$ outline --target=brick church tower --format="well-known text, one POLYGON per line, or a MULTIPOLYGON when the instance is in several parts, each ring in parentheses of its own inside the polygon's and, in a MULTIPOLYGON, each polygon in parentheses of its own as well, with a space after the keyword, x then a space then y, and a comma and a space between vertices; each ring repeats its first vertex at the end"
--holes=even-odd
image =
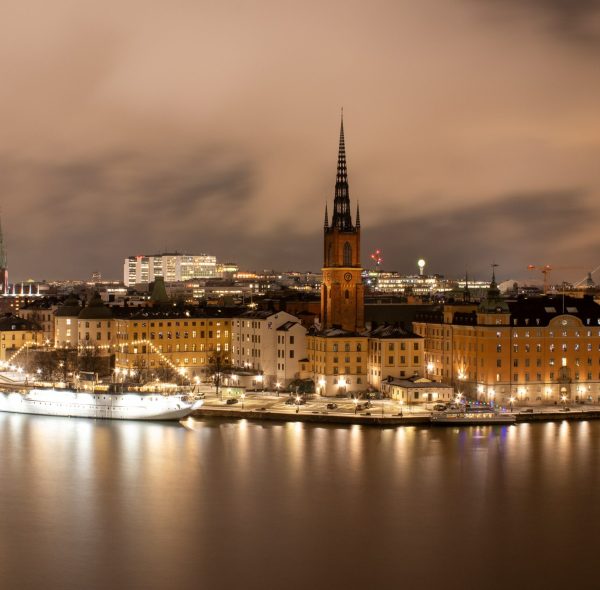
POLYGON ((325 209, 323 281, 321 291, 321 319, 322 329, 337 327, 350 332, 358 332, 364 329, 364 286, 362 282, 360 255, 360 219, 358 205, 356 212, 356 224, 352 225, 348 183, 343 122, 342 116, 340 134, 333 216, 329 224, 327 205, 325 209))

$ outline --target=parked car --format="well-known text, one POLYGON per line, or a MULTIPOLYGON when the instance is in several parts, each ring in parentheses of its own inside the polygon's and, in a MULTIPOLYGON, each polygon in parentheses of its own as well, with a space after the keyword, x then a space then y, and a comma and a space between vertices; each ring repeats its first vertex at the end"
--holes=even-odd
POLYGON ((435 405, 434 403, 433 410, 436 411, 442 411, 446 410, 446 405, 442 403, 436 403, 435 405))
POLYGON ((335 409, 339 406, 335 403, 331 402, 329 403, 328 403, 326 407, 331 410, 335 409))
POLYGON ((285 405, 295 405, 296 403, 295 399, 291 398, 289 398, 285 400, 285 405))
POLYGON ((363 406, 365 408, 371 408, 373 405, 371 401, 366 401, 363 406))
POLYGON ((226 405, 230 405, 237 404, 239 400, 236 398, 230 398, 226 400, 226 405))

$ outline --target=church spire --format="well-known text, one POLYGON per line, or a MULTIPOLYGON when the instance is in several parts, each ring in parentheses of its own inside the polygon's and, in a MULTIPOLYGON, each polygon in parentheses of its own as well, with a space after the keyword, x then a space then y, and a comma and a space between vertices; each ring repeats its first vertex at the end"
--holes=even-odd
POLYGON ((357 201, 356 218, 356 226, 355 226, 358 230, 360 227, 360 215, 359 204, 357 201))
POLYGON ((7 265, 7 259, 6 252, 4 247, 4 243, 1 222, 1 218, 0 220, 0 269, 6 269, 7 265))
POLYGON ((332 219, 332 226, 336 229, 344 231, 353 231, 350 206, 348 180, 343 119, 343 111, 342 109, 340 132, 338 156, 334 204, 334 211, 332 219))
POLYGON ((9 289, 8 284, 7 256, 5 251, 4 244, 2 229, 1 224, 1 218, 0 221, 0 294, 7 294, 9 289))
POLYGON ((328 218, 328 209, 327 204, 326 202, 325 207, 324 224, 324 228, 327 229, 328 229, 329 225, 328 218))

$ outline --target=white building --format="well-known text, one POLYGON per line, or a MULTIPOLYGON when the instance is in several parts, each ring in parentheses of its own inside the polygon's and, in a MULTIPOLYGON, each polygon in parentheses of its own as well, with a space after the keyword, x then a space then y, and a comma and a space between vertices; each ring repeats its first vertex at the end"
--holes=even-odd
POLYGON ((232 365, 254 371, 262 375, 262 385, 268 389, 275 389, 278 382, 282 388, 299 376, 300 369, 298 361, 306 356, 306 331, 297 318, 286 312, 260 311, 250 311, 234 318, 232 330, 232 365))
POLYGON ((307 331, 298 320, 293 321, 287 321, 277 328, 277 360, 276 387, 286 387, 292 381, 299 378, 301 370, 300 360, 305 359, 306 355, 306 335, 307 331))
POLYGON ((155 277, 162 276, 166 282, 173 282, 184 281, 197 278, 213 278, 217 276, 217 266, 216 257, 204 254, 198 255, 192 255, 176 253, 163 253, 165 254, 128 256, 124 261, 124 284, 128 286, 153 282, 155 277))

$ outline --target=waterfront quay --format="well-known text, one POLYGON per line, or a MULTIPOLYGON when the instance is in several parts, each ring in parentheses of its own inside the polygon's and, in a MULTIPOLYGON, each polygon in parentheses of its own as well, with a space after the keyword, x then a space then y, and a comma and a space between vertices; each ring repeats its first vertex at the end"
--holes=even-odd
MULTIPOLYGON (((225 392, 219 395, 214 390, 205 393, 204 405, 192 413, 193 418, 221 418, 297 422, 305 422, 375 426, 432 425, 433 404, 407 405, 401 406, 397 401, 386 399, 369 401, 371 407, 365 407, 366 400, 356 400, 349 398, 325 398, 315 396, 306 400, 282 393, 278 395, 271 392, 258 392, 248 393, 242 398, 233 398, 225 392), (237 399, 236 403, 227 402, 232 399, 237 399)), ((600 419, 600 404, 575 404, 571 405, 528 405, 516 406, 506 412, 514 415, 517 423, 565 420, 576 421, 600 419)), ((474 417, 473 426, 479 422, 474 417)))

